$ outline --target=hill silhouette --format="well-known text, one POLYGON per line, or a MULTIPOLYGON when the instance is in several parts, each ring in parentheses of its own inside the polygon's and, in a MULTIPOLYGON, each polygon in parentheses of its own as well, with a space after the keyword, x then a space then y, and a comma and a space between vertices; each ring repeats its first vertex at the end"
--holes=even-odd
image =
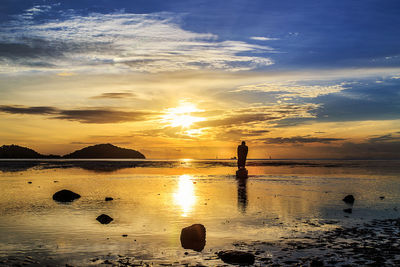
POLYGON ((98 145, 89 146, 66 155, 62 157, 65 158, 120 158, 136 158, 145 159, 145 156, 141 153, 135 150, 123 148, 118 147, 111 144, 96 144, 98 145))
POLYGON ((29 148, 24 147, 16 145, 4 145, 0 147, 0 158, 10 158, 27 159, 48 158, 60 158, 60 156, 56 155, 43 155, 29 148))
POLYGON ((118 147, 111 144, 96 144, 98 145, 89 146, 79 150, 73 152, 62 157, 58 155, 44 155, 37 152, 29 148, 16 145, 4 145, 0 147, 0 158, 7 159, 34 159, 57 158, 64 158, 85 159, 92 158, 97 159, 101 158, 104 159, 109 158, 118 159, 116 158, 125 159, 145 159, 145 156, 141 153, 135 150, 123 148, 118 147))

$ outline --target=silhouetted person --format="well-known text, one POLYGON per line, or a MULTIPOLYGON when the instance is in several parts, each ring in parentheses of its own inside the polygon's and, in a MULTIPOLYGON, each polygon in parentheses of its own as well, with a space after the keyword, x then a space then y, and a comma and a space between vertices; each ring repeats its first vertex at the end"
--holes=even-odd
POLYGON ((237 190, 238 208, 240 212, 245 213, 247 208, 248 201, 247 196, 247 179, 237 179, 237 190))
POLYGON ((248 152, 248 148, 245 143, 245 141, 242 141, 241 145, 239 145, 237 149, 238 159, 238 169, 245 169, 246 160, 248 152))

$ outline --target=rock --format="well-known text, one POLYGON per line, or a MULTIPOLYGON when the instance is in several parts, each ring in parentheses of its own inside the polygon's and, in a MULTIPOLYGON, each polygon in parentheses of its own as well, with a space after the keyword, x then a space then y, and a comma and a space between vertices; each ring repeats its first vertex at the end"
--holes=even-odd
POLYGON ((53 196, 53 200, 60 202, 71 202, 81 197, 80 195, 69 190, 64 190, 66 189, 59 191, 54 194, 53 196))
POLYGON ((112 201, 114 199, 111 197, 105 197, 105 201, 112 201))
POLYGON ((346 213, 352 213, 352 208, 348 208, 346 209, 342 210, 346 213))
POLYGON ((246 265, 250 265, 254 264, 255 259, 254 255, 248 252, 238 251, 233 250, 229 250, 227 251, 222 251, 218 252, 218 257, 223 261, 226 263, 233 264, 246 265))
POLYGON ((382 200, 386 197, 384 196, 383 196, 378 197, 382 200))
POLYGON ((99 215, 96 219, 98 221, 102 224, 108 224, 112 221, 114 221, 112 220, 114 219, 109 216, 105 214, 103 214, 99 215))
POLYGON ((310 262, 309 266, 312 267, 323 267, 324 265, 323 261, 318 259, 314 259, 310 262))
POLYGON ((193 224, 193 225, 183 228, 181 231, 180 239, 182 247, 186 249, 191 249, 199 252, 202 251, 205 246, 206 242, 206 230, 203 224, 193 224))
POLYGON ((348 204, 353 204, 355 200, 353 196, 354 195, 346 195, 348 196, 344 197, 343 201, 348 204))

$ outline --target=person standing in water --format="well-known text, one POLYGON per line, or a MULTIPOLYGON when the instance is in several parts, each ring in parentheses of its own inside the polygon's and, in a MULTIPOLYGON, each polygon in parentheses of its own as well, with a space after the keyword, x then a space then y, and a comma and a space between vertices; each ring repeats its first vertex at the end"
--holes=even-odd
POLYGON ((241 145, 239 145, 237 149, 238 159, 238 169, 245 169, 246 160, 248 152, 248 148, 245 143, 245 141, 242 141, 241 145))

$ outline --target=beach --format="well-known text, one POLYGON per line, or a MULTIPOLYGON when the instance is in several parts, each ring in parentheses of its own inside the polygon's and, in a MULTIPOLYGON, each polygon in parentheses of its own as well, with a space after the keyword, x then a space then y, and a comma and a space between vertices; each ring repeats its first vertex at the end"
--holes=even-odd
POLYGON ((360 265, 395 266, 400 263, 398 255, 400 251, 398 238, 400 222, 400 161, 324 160, 249 160, 247 166, 249 177, 244 182, 235 178, 236 162, 232 160, 105 160, 63 160, 1 161, 0 169, 0 265, 63 266, 85 266, 106 264, 121 266, 164 265, 183 266, 217 266, 228 265, 218 256, 218 252, 230 250, 246 251, 255 256, 255 266, 355 266, 360 265), (203 224, 206 230, 206 245, 200 252, 183 248, 180 241, 181 229, 194 224, 203 224), (53 193, 63 189, 67 189, 79 194, 80 198, 68 203, 59 203, 52 199, 53 193), (102 224, 95 219, 103 213, 114 219, 108 224, 102 224), (347 195, 354 195, 355 204, 346 204, 342 199, 347 195), (109 196, 112 201, 104 201, 109 196))

